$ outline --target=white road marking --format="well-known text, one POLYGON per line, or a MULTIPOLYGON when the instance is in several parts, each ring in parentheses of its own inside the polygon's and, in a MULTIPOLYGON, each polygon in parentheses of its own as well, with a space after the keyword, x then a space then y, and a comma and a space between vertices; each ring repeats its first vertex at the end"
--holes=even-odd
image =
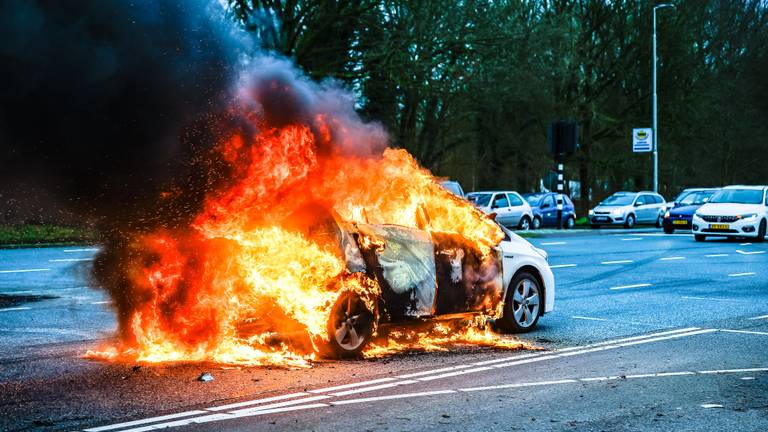
POLYGON ((741 377, 743 378, 739 378, 742 380, 755 380, 755 377, 741 377))
POLYGON ((642 238, 622 238, 621 241, 636 241, 643 240, 642 238))
POLYGON ((85 429, 83 430, 87 432, 99 432, 117 429, 125 427, 135 426, 155 422, 174 419, 208 413, 205 411, 195 410, 193 411, 189 411, 173 414, 149 418, 104 426, 85 429))
POLYGON ((551 265, 550 267, 551 269, 564 268, 576 267, 578 265, 576 264, 562 264, 558 265, 551 265))
POLYGON ((752 245, 752 243, 741 243, 740 246, 745 246, 752 245))
POLYGON ((743 330, 719 329, 723 332, 736 333, 744 334, 763 335, 768 335, 768 332, 751 331, 743 330))
POLYGON ((645 374, 625 375, 624 377, 628 379, 635 379, 644 378, 657 377, 678 376, 695 375, 695 372, 687 371, 680 372, 665 372, 657 373, 645 374))
POLYGON ((745 368, 743 369, 732 369, 712 370, 698 371, 699 374, 726 374, 734 373, 757 372, 763 372, 768 371, 768 368, 745 368))
POLYGON ((12 307, 10 308, 4 308, 0 309, 0 312, 21 311, 25 310, 29 310, 32 308, 28 307, 12 307))
POLYGON ((395 378, 388 377, 384 378, 348 384, 325 388, 307 391, 310 393, 324 393, 333 392, 338 390, 342 390, 359 387, 386 382, 390 382, 395 380, 395 378))
POLYGON ((648 283, 644 283, 642 284, 638 284, 622 286, 608 288, 611 290, 618 290, 631 289, 652 286, 652 284, 648 283))
POLYGON ((718 257, 726 257, 730 255, 728 254, 707 254, 709 255, 705 255, 705 257, 711 257, 709 258, 718 257))
POLYGON ((234 403, 220 406, 205 408, 209 411, 221 411, 230 409, 235 408, 240 408, 245 406, 254 405, 277 401, 282 400, 295 398, 303 396, 310 396, 310 393, 300 392, 298 393, 286 394, 277 396, 234 403))
POLYGON ((433 391, 392 395, 381 396, 373 397, 330 402, 331 405, 342 405, 387 400, 408 398, 428 396, 458 393, 454 390, 439 390, 437 391, 433 391))
POLYGON ((745 300, 734 299, 724 298, 706 297, 686 296, 681 296, 682 299, 700 300, 711 301, 726 301, 741 302, 745 300))
POLYGON ((38 269, 26 269, 6 270, 0 270, 0 274, 21 273, 34 272, 38 272, 49 271, 52 269, 46 268, 40 268, 38 269))
POLYGON ((332 396, 338 397, 367 392, 373 391, 405 385, 418 383, 420 381, 410 380, 403 380, 390 383, 377 385, 375 386, 365 387, 343 391, 335 393, 332 393, 332 396))
POLYGON ((474 365, 482 365, 480 364, 473 364, 471 365, 461 365, 442 368, 402 375, 398 375, 397 378, 407 379, 417 377, 438 373, 470 368, 474 365))
POLYGON ((70 249, 64 250, 61 252, 68 253, 87 252, 93 252, 98 251, 101 249, 99 248, 83 248, 79 249, 70 249))
POLYGON ((594 321, 608 321, 608 319, 591 317, 576 316, 572 316, 573 319, 589 320, 594 321))
POLYGON ((635 261, 629 260, 618 260, 616 261, 609 261, 601 262, 601 264, 606 265, 623 264, 632 263, 635 261))
POLYGON ((719 404, 702 404, 701 407, 704 408, 723 408, 723 405, 719 404))
POLYGON ((551 242, 541 243, 540 245, 544 246, 559 245, 563 245, 567 243, 563 241, 559 242, 551 242))
POLYGON ((108 301, 96 301, 94 302, 89 303, 93 305, 108 304, 112 302, 108 301))
POLYGON ((748 255, 763 254, 767 252, 765 251, 747 251, 737 250, 736 252, 743 255, 748 255))
POLYGON ((465 392, 469 392, 491 390, 500 389, 517 388, 535 386, 548 385, 552 385, 568 383, 575 383, 578 381, 574 379, 565 379, 563 380, 559 380, 536 382, 498 385, 482 387, 461 388, 457 391, 465 392))
POLYGON ((416 379, 422 381, 429 381, 456 376, 490 370, 498 366, 493 366, 491 367, 479 367, 472 369, 466 369, 453 372, 446 373, 438 375, 427 376, 416 379))
POLYGON ((752 320, 767 319, 768 319, 768 315, 764 315, 760 316, 751 318, 748 319, 752 320))
POLYGON ((685 257, 681 256, 676 256, 672 257, 665 257, 660 259, 660 261, 667 261, 678 260, 682 260, 686 259, 685 257))
POLYGON ((93 258, 78 258, 76 259, 52 259, 47 261, 52 262, 73 262, 88 261, 92 261, 95 259, 93 258))
POLYGON ((737 273, 727 275, 730 277, 736 277, 751 276, 757 274, 754 272, 746 272, 744 273, 737 273))
MULTIPOLYGON (((122 430, 121 432, 140 432, 223 420, 241 417, 253 416, 338 405, 456 393, 467 389, 451 390, 443 390, 424 392, 399 394, 321 403, 305 403, 328 399, 336 395, 319 395, 298 399, 293 398, 304 396, 314 393, 361 387, 367 384, 389 382, 386 386, 375 386, 381 388, 389 388, 398 385, 393 377, 354 383, 306 392, 283 395, 208 408, 204 411, 193 411, 86 429, 90 432, 99 432, 153 423, 139 428, 122 430), (155 423, 182 417, 188 417, 284 399, 292 399, 287 401, 263 405, 222 413, 207 415, 163 423, 155 423)), ((691 327, 625 338, 578 347, 566 348, 549 353, 535 353, 504 359, 496 359, 480 363, 487 364, 509 360, 517 360, 489 367, 481 367, 467 370, 463 365, 415 373, 406 376, 414 376, 453 370, 455 372, 417 379, 424 381, 516 365, 605 350, 713 332, 718 329, 702 329, 691 327)), ((527 386, 579 382, 575 379, 509 385, 510 388, 527 386)), ((663 372, 655 376, 667 376, 683 374, 678 372, 663 372)), ((763 371, 759 368, 742 370, 752 372, 763 371)), ((365 391, 376 390, 372 387, 366 387, 365 391)), ((407 384, 413 382, 401 381, 398 383, 407 384)), ((715 373, 727 373, 730 371, 718 371, 715 373)))

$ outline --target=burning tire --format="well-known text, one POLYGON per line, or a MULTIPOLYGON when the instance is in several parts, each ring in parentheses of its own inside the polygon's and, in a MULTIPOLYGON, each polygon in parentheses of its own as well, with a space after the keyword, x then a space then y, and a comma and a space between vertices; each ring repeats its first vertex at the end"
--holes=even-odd
POLYGON ((499 330, 512 333, 522 333, 531 331, 536 325, 541 312, 542 294, 543 293, 538 280, 533 274, 524 271, 517 274, 512 280, 506 295, 503 316, 495 322, 499 330))
POLYGON ((346 358, 352 358, 357 357, 371 339, 376 327, 376 314, 356 292, 345 292, 340 295, 332 309, 328 324, 328 334, 330 354, 337 357, 346 358))

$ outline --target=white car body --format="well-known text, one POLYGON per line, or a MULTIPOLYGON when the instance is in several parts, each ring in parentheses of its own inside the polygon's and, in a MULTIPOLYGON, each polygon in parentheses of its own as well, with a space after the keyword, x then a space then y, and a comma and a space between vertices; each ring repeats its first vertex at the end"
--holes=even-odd
POLYGON ((504 227, 526 230, 530 227, 530 224, 533 219, 533 213, 529 203, 518 193, 513 191, 484 191, 468 193, 467 196, 477 208, 487 214, 494 213, 496 214, 495 220, 504 227))
POLYGON ((708 236, 725 237, 747 237, 754 238, 760 241, 765 237, 765 227, 768 222, 768 186, 727 186, 714 195, 710 201, 699 208, 693 216, 692 225, 694 234, 698 240, 708 236), (718 199, 719 194, 729 194, 734 195, 740 192, 755 197, 747 202, 741 202, 737 195, 735 199, 726 199, 733 202, 717 202, 725 199, 718 199))
POLYGON ((513 277, 522 270, 527 270, 539 277, 544 290, 544 307, 541 311, 541 315, 554 310, 555 292, 555 279, 547 260, 548 256, 545 251, 536 247, 518 235, 502 227, 506 235, 504 240, 497 246, 501 251, 503 284, 505 291, 505 299, 513 277))
POLYGON ((591 226, 612 225, 622 225, 630 228, 637 224, 659 224, 667 208, 666 200, 659 194, 647 191, 639 192, 616 192, 589 212, 589 222, 591 226), (611 199, 624 198, 616 202, 611 202, 611 199))

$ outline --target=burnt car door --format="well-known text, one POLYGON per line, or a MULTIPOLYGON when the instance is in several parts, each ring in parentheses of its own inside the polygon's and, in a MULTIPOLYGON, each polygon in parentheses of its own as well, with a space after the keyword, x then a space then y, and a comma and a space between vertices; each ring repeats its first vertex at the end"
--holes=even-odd
POLYGON ((437 286, 436 315, 473 312, 492 312, 500 302, 503 295, 501 266, 497 250, 493 249, 489 254, 483 254, 473 243, 462 236, 454 233, 432 232, 435 250, 435 259, 437 286))
POLYGON ((426 231, 395 225, 360 225, 358 227, 360 247, 363 253, 367 268, 372 271, 382 290, 382 306, 390 321, 400 321, 413 318, 433 315, 436 291, 434 248, 430 235, 426 231))

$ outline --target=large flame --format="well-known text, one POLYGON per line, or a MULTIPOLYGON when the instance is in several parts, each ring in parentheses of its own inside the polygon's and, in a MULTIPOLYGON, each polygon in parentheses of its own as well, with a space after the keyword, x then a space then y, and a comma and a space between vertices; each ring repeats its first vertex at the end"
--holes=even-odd
MULTIPOLYGON (((444 190, 430 173, 424 169, 405 150, 385 148, 381 128, 360 121, 349 106, 339 108, 338 91, 318 86, 296 75, 284 75, 255 77, 242 82, 231 110, 241 123, 223 136, 217 150, 232 172, 226 185, 208 193, 204 206, 189 227, 135 235, 127 247, 130 261, 124 268, 130 306, 118 312, 129 317, 122 322, 120 343, 87 354, 99 358, 128 358, 148 362, 181 361, 211 361, 223 363, 306 366, 319 352, 318 342, 326 337, 329 312, 340 291, 350 290, 377 296, 379 287, 369 279, 347 271, 344 259, 332 245, 303 228, 315 224, 331 211, 347 221, 375 224, 386 223, 462 235, 485 255, 503 236, 499 228, 469 204, 444 190), (291 103, 291 115, 275 116, 271 109, 287 100, 291 103)), ((518 342, 504 343, 470 326, 468 330, 442 338, 440 331, 421 334, 413 340, 393 339, 390 343, 369 348, 367 356, 398 350, 421 343, 425 350, 461 340, 519 348, 518 342)))

